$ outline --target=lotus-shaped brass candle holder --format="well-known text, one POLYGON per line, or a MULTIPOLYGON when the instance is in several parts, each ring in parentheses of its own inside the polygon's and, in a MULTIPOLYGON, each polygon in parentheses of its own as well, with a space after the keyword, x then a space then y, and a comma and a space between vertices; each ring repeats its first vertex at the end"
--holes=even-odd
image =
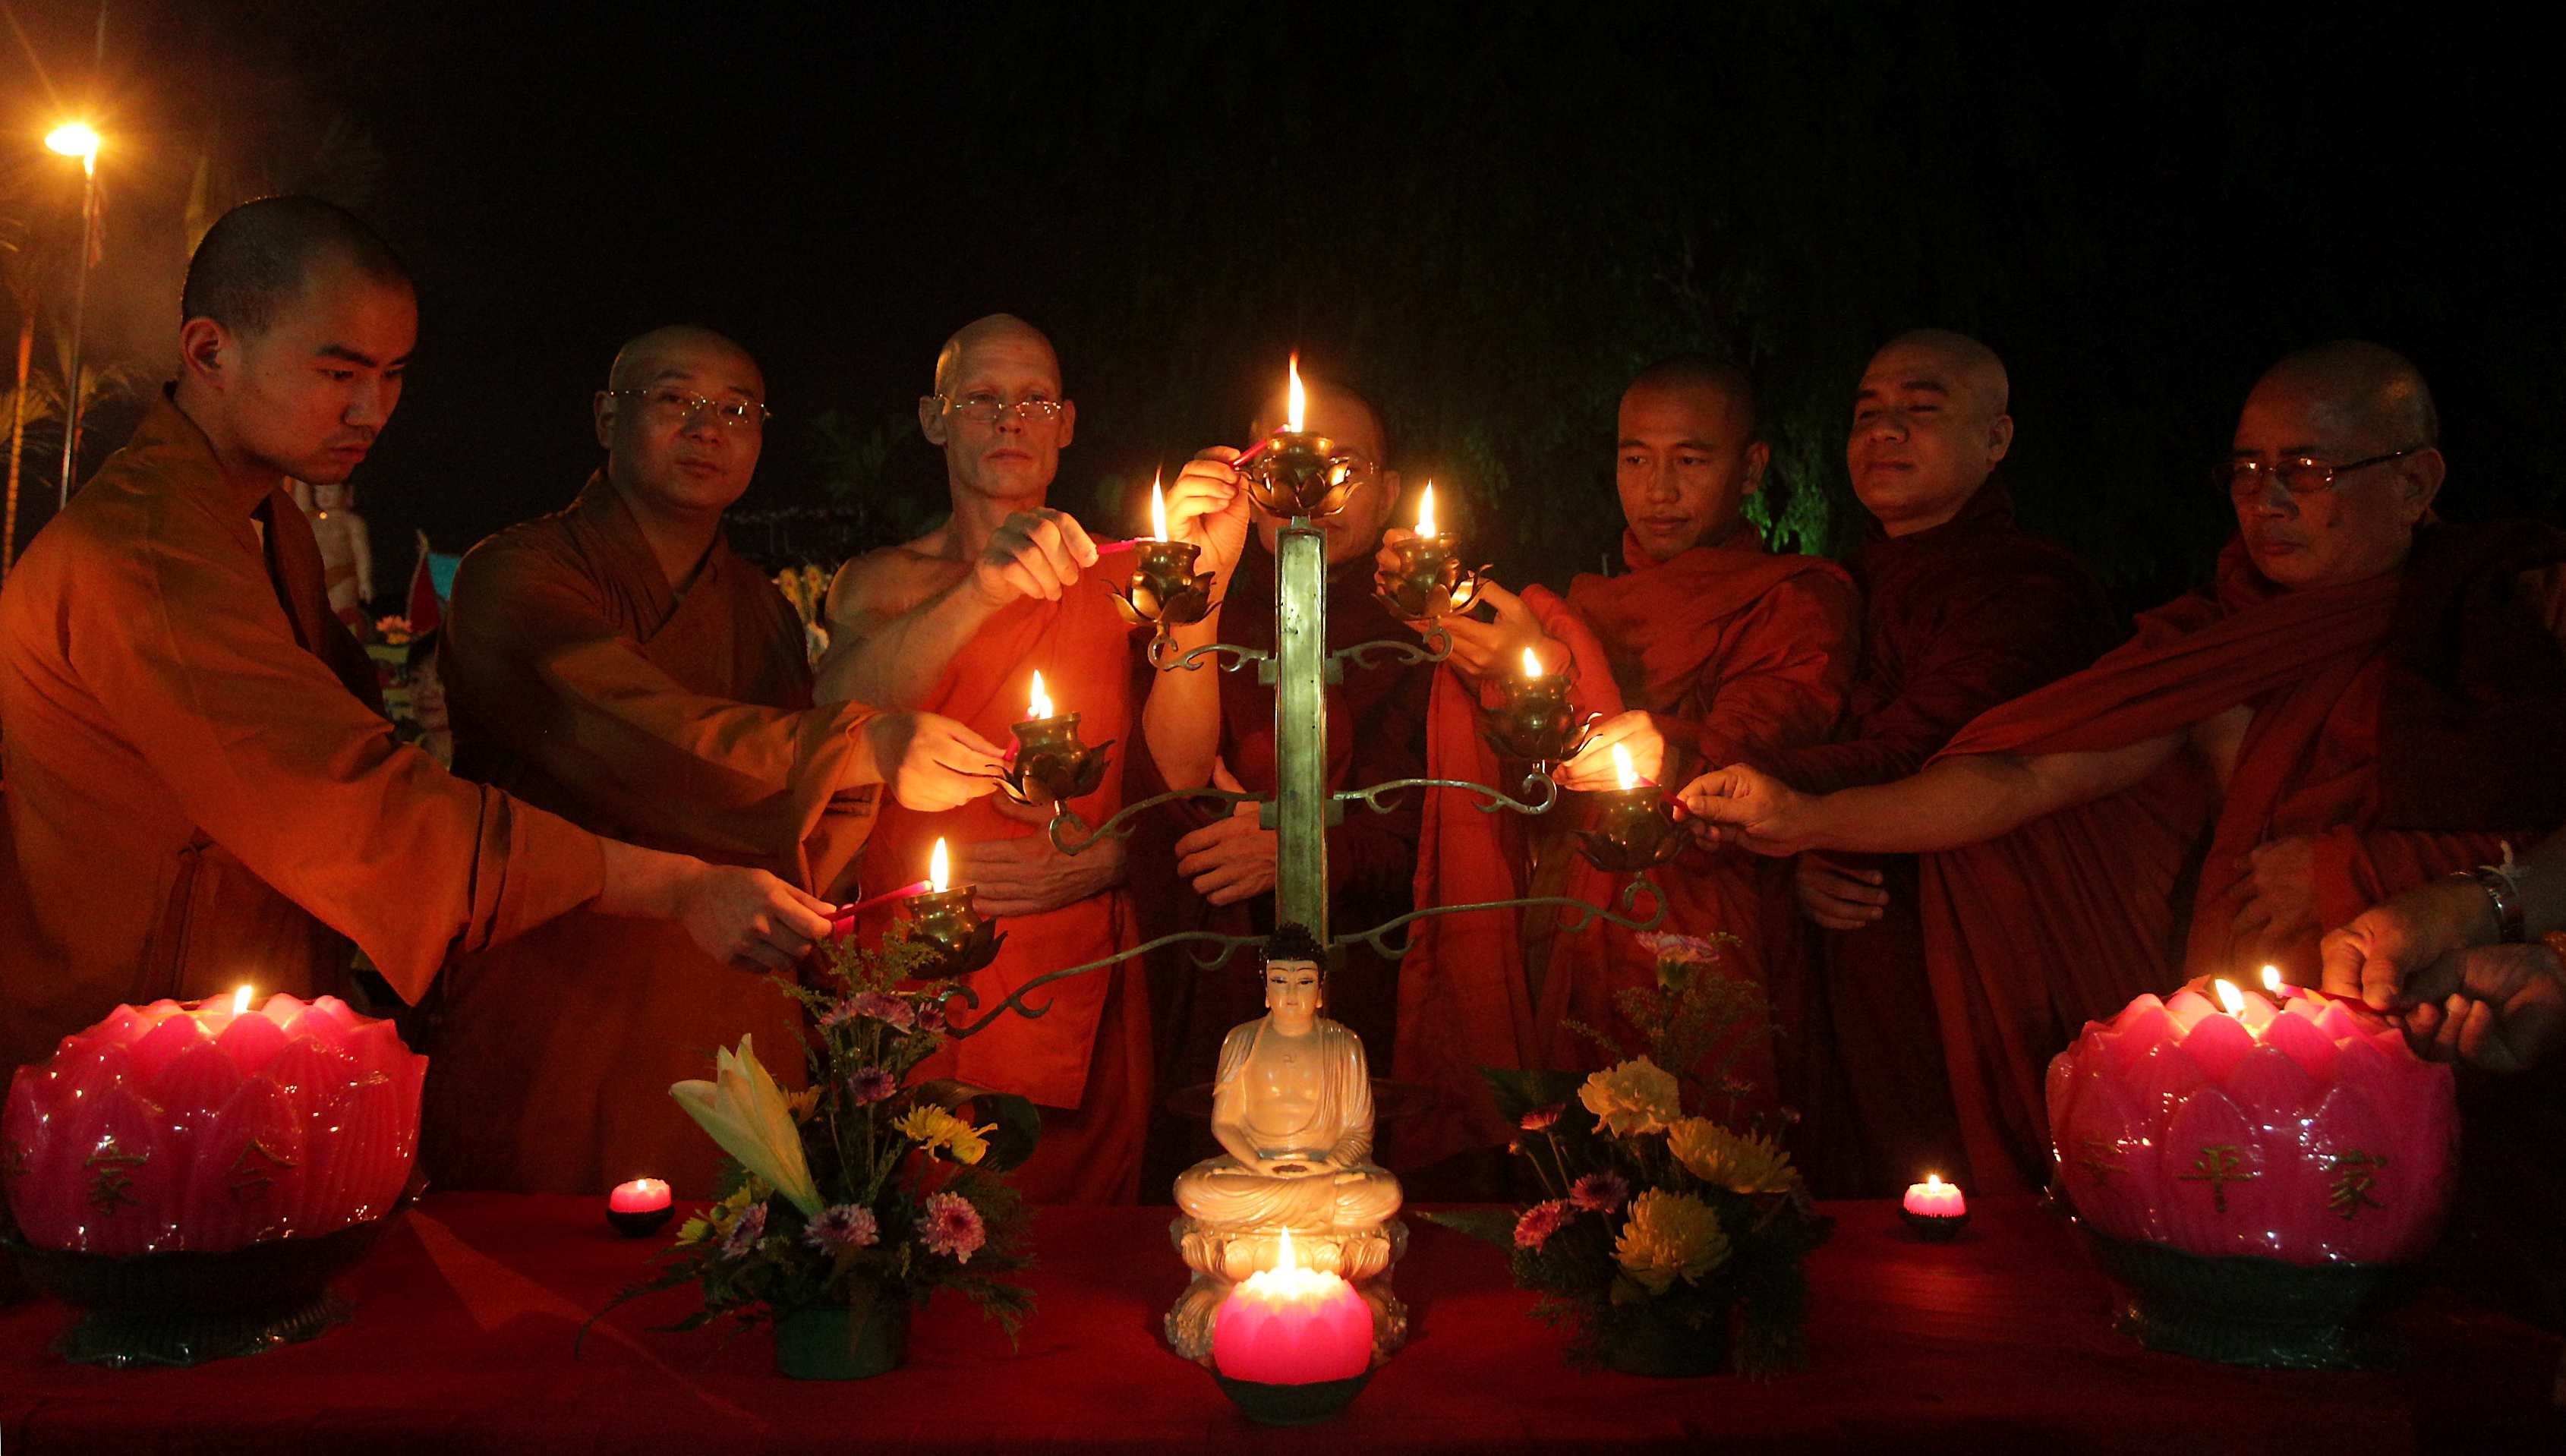
POLYGON ((996 931, 995 922, 980 915, 971 905, 972 887, 967 885, 950 890, 925 892, 911 896, 903 903, 910 922, 910 940, 934 946, 940 958, 931 975, 942 977, 968 975, 989 966, 1007 937, 996 931))
POLYGON ((1578 832, 1581 851, 1592 865, 1609 873, 1636 873, 1668 861, 1682 850, 1684 836, 1672 815, 1672 802, 1655 783, 1643 783, 1630 788, 1595 792, 1594 828, 1578 832))
POLYGON ((1279 430, 1244 468, 1245 487, 1253 503, 1268 514, 1284 518, 1324 519, 1340 512, 1365 476, 1358 458, 1331 437, 1308 432, 1279 430))
POLYGON ((1477 600, 1486 566, 1464 571, 1448 538, 1418 536, 1394 543, 1397 565, 1381 573, 1377 596, 1393 614, 1408 620, 1427 620, 1467 610, 1477 600))
POLYGON ((1560 762, 1574 755, 1582 745, 1593 717, 1580 718, 1569 698, 1569 681, 1565 674, 1509 675, 1499 685, 1504 700, 1499 706, 1483 708, 1483 738, 1501 757, 1541 764, 1560 762))
POLYGON ((1192 572, 1200 550, 1192 543, 1144 538, 1138 545, 1136 565, 1125 584, 1114 591, 1117 607, 1129 623, 1157 627, 1149 649, 1153 665, 1159 665, 1164 651, 1173 642, 1170 628, 1200 621, 1211 610, 1216 574, 1192 572))
POLYGON ((1101 784, 1109 766, 1112 741, 1091 747, 1079 739, 1080 715, 1073 713, 1018 722, 1011 727, 1019 745, 1006 771, 998 777, 1000 786, 1015 802, 1031 806, 1056 804, 1094 792, 1101 784))

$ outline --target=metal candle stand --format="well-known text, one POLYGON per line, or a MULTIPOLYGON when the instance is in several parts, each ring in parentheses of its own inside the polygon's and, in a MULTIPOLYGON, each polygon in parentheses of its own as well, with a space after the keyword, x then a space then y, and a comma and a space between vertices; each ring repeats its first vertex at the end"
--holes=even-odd
POLYGON ((1201 620, 1212 608, 1211 591, 1215 583, 1215 574, 1192 572, 1200 550, 1192 543, 1147 538, 1138 544, 1136 566, 1126 583, 1113 591, 1118 607, 1129 623, 1156 627, 1148 649, 1153 666, 1166 667, 1165 654, 1174 644, 1172 628, 1201 620))
POLYGON ((1378 598, 1390 612, 1406 620, 1428 620, 1468 610, 1477 602, 1487 565, 1465 571, 1447 538, 1419 536, 1397 542, 1393 548, 1396 566, 1383 572, 1378 598))

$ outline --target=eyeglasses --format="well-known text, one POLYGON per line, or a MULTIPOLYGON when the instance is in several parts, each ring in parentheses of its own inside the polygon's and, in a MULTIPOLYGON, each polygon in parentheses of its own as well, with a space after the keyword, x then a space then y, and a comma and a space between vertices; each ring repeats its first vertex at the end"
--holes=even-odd
POLYGON ((643 399, 648 410, 661 421, 682 423, 693 420, 699 413, 709 412, 717 423, 727 428, 744 428, 761 426, 772 418, 772 411, 761 403, 742 400, 715 400, 666 388, 634 388, 606 391, 608 397, 638 397, 643 399))
POLYGON ((1066 406, 1064 401, 1041 398, 1029 398, 1010 404, 991 396, 976 394, 957 400, 947 395, 933 395, 945 409, 967 421, 980 424, 993 424, 1012 415, 1029 421, 1038 419, 1047 422, 1057 419, 1066 406))
POLYGON ((2267 479, 2277 478, 2292 498, 2328 491, 2342 474, 2418 454, 2436 447, 2420 445, 2337 465, 2307 456, 2283 457, 2268 463, 2248 458, 2223 461, 2210 468, 2210 479, 2238 500, 2251 500, 2265 495, 2267 479))

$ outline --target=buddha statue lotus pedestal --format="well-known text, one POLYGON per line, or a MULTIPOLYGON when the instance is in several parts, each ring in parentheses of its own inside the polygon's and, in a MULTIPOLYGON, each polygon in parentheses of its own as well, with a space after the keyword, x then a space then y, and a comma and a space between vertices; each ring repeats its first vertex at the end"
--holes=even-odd
POLYGON ((1372 1312, 1374 1363, 1386 1357, 1406 1340, 1407 1311, 1392 1289, 1392 1269, 1405 1251, 1408 1231, 1395 1217, 1403 1198, 1396 1176, 1372 1162, 1373 1094, 1364 1048, 1353 1032, 1318 1015, 1323 999, 1322 950, 1308 931, 1286 924, 1268 941, 1263 969, 1268 1015, 1233 1029, 1224 1040, 1214 1087, 1211 1130, 1226 1152, 1191 1166, 1174 1183, 1181 1216, 1171 1224, 1171 1239, 1194 1278, 1164 1320, 1168 1343, 1185 1357, 1212 1365, 1216 1316, 1237 1285, 1280 1264, 1286 1237, 1298 1266, 1344 1279, 1372 1312))

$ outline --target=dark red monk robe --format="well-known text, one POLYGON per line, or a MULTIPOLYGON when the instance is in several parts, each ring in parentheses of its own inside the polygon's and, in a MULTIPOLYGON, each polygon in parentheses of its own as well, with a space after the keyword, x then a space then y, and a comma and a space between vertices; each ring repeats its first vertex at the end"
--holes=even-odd
MULTIPOLYGON (((799 617, 765 575, 719 539, 677 592, 620 494, 598 474, 567 510, 499 532, 464 558, 439 651, 457 738, 457 769, 611 837, 724 862, 756 865, 823 897, 850 893, 854 857, 872 821, 877 789, 840 790, 873 709, 852 702, 816 708, 799 617)), ((707 1076, 711 1053, 752 1033, 761 1060, 789 1087, 804 1079, 801 1008, 766 977, 713 962, 676 924, 578 913, 453 967, 439 985, 423 1117, 422 1164, 439 1187, 593 1193, 644 1174, 672 1181, 680 1197, 710 1197, 719 1151, 666 1092, 672 1082, 707 1076)))
MULTIPOLYGON (((1035 1202, 1128 1203, 1135 1199, 1152 1092, 1148 993, 1137 963, 1127 962, 1054 983, 1031 995, 1041 1017, 1007 1016, 981 1033, 952 1043, 918 1071, 1024 1095, 1045 1108, 1043 1140, 1034 1157, 1011 1178, 1035 1202)), ((1026 719, 1033 671, 1040 670, 1057 712, 1081 715, 1081 736, 1089 745, 1112 741, 1115 766, 1097 791, 1069 805, 1091 825, 1100 825, 1125 803, 1124 772, 1133 755, 1146 753, 1135 704, 1130 635, 1108 588, 1131 573, 1129 556, 1111 552, 1055 602, 1022 600, 996 612, 955 656, 919 708, 956 719, 994 745, 1012 746, 1011 725, 1026 719)), ((1009 936, 995 961, 968 981, 981 1000, 981 1012, 954 1003, 956 1016, 971 1021, 1036 976, 1094 960, 1140 944, 1131 896, 1119 886, 1038 915, 1007 917, 999 926, 1009 936)), ((985 799, 938 814, 922 814, 893 803, 884 808, 861 858, 863 883, 875 890, 924 878, 935 839, 954 846, 1044 834, 1044 826, 1006 818, 985 799)), ((878 935, 896 911, 872 916, 860 933, 878 935)))
MULTIPOLYGON (((1864 596, 1863 644, 1844 731, 1839 740, 1767 753, 1756 765, 1806 794, 1908 778, 1977 714, 2089 663, 2115 639, 2115 622, 2100 585, 2068 551, 2018 528, 2009 491, 2000 478, 1981 487, 1952 520, 1931 529, 1893 539, 1874 521, 1849 567, 1864 596)), ((1829 853, 1836 864, 1880 870, 1890 900, 1881 919, 1854 931, 1822 930, 1803 916, 1788 876, 1780 876, 1766 916, 1783 1101, 1801 1114, 1793 1134, 1798 1163, 1817 1191, 1835 1196, 1889 1196, 1932 1169, 1963 1181, 1969 1176, 1926 976, 1914 856, 1829 853)))
MULTIPOLYGON (((2042 1076, 2085 1020, 2108 1017, 2141 991, 2168 991, 2187 974, 2256 975, 2262 958, 2234 942, 2233 921, 2250 896, 2249 850, 2295 836, 2317 840, 2315 897, 2321 925, 2424 878, 2494 857, 2500 838, 2527 844, 2566 816, 2566 783, 2554 767, 2566 750, 2566 617, 2557 607, 2566 546, 2542 527, 2423 527, 2406 568, 2349 586, 2286 593, 2259 576, 2238 542, 2223 553, 2215 587, 2142 616, 2137 637, 2090 668, 1982 716, 1954 738, 1943 754, 2105 751, 2179 732, 2244 703, 2255 710, 2222 796, 2199 756, 2186 750, 2141 787, 2032 823, 1994 841, 1920 860, 1928 967, 1972 1169, 1982 1186, 2029 1185, 2046 1171, 2042 1076), (2526 715, 2507 698, 2555 704, 2555 711, 2526 715), (2188 941, 2176 950, 2187 906, 2188 941)), ((2314 982, 2318 953, 2313 933, 2275 957, 2293 982, 2314 982)))
MULTIPOLYGON (((1750 531, 1658 564, 1625 535, 1626 576, 1578 576, 1565 602, 1536 587, 1523 595, 1548 634, 1571 648, 1572 699, 1583 713, 1647 709, 1668 745, 1660 778, 1670 790, 1699 769, 1822 738, 1835 724, 1852 673, 1858 605, 1850 580, 1832 562, 1768 553, 1750 531)), ((1401 1139, 1403 1158, 1417 1163, 1505 1140, 1476 1068, 1582 1068, 1599 1064, 1604 1053, 1562 1026, 1570 1018, 1607 1032, 1635 1051, 1641 1041, 1612 1004, 1620 988, 1655 985, 1655 957, 1621 927, 1595 924, 1574 935, 1552 933, 1556 914, 1540 909, 1519 920, 1512 910, 1425 918, 1402 969, 1399 1053, 1402 1079, 1428 1083, 1441 1102, 1401 1139)), ((1616 908, 1629 876, 1605 874, 1576 857, 1562 826, 1532 831, 1549 842, 1545 875, 1529 874, 1510 814, 1482 815, 1451 791, 1438 791, 1425 805, 1415 891, 1418 905, 1503 899, 1537 888, 1616 908)), ((1724 930, 1744 942, 1727 953, 1729 973, 1760 980, 1759 877, 1773 871, 1742 855, 1718 856, 1690 848, 1651 876, 1668 898, 1662 931, 1699 935, 1724 930)), ((1515 790, 1480 735, 1476 698, 1453 671, 1438 672, 1428 720, 1428 773, 1515 790)), ((1770 1080, 1760 1033, 1734 1070, 1770 1080)), ((1553 814, 1580 815, 1593 804, 1586 795, 1565 795, 1553 814)))

